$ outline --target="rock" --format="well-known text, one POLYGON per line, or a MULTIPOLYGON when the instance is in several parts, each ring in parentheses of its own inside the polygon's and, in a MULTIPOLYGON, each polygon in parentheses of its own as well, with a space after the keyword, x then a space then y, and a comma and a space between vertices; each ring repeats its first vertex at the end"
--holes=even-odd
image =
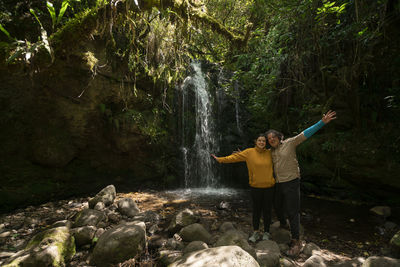
POLYGON ((191 241, 183 250, 183 254, 187 254, 188 253, 205 249, 209 248, 207 244, 205 242, 201 241, 191 241))
POLYGON ((389 231, 390 231, 394 230, 397 226, 397 224, 393 222, 389 221, 386 221, 384 224, 384 228, 389 231))
POLYGON ((156 250, 165 246, 167 242, 167 239, 159 235, 152 235, 148 240, 148 248, 156 250))
POLYGON ((322 250, 315 244, 311 242, 309 243, 308 243, 303 247, 302 252, 304 254, 308 257, 312 256, 316 252, 318 252, 322 250))
POLYGON ((218 209, 222 210, 226 210, 230 209, 230 206, 228 202, 222 201, 221 201, 218 206, 218 209))
POLYGON ((94 210, 103 211, 105 208, 106 207, 104 203, 102 202, 97 202, 93 208, 94 210))
POLYGON ((376 215, 381 216, 385 218, 389 217, 391 215, 391 211, 390 207, 384 206, 376 206, 372 208, 371 207, 370 212, 371 212, 376 215))
POLYGON ((224 233, 230 230, 235 230, 235 228, 232 222, 224 222, 219 228, 219 230, 223 233, 224 233))
POLYGON ((82 227, 74 228, 71 232, 75 239, 75 243, 77 246, 81 246, 89 244, 91 244, 96 232, 96 227, 92 226, 84 226, 82 227))
POLYGON ((65 262, 69 261, 75 253, 75 247, 74 240, 69 231, 68 227, 63 227, 51 228, 36 235, 31 239, 25 249, 15 255, 4 265, 9 267, 14 266, 65 266, 65 262))
POLYGON ((182 250, 184 247, 184 245, 182 241, 180 240, 175 239, 177 238, 169 238, 166 243, 165 246, 167 248, 173 250, 182 250))
POLYGON ((400 260, 398 259, 397 259, 386 257, 373 256, 368 258, 367 258, 365 262, 362 265, 362 267, 399 267, 400 265, 400 260))
POLYGON ((182 211, 181 211, 173 217, 168 228, 168 231, 171 235, 179 231, 184 227, 197 222, 199 221, 199 219, 191 210, 187 209, 186 209, 182 211))
POLYGON ((114 186, 115 185, 109 185, 103 189, 93 198, 89 200, 89 208, 93 209, 98 202, 102 202, 107 206, 112 204, 116 196, 116 190, 114 186))
POLYGON ((132 222, 121 224, 103 233, 98 240, 91 257, 90 264, 100 267, 107 267, 112 264, 116 264, 135 257, 139 255, 145 250, 146 231, 143 229, 144 223, 132 222))
POLYGON ((140 213, 140 211, 135 202, 130 198, 123 198, 117 202, 118 210, 122 215, 125 215, 129 217, 133 217, 140 213))
POLYGON ((289 244, 291 241, 291 234, 288 230, 280 228, 279 228, 272 232, 271 233, 271 239, 275 241, 279 244, 289 244))
POLYGON ((211 248, 198 251, 184 255, 181 259, 176 261, 169 265, 169 267, 186 267, 188 266, 195 267, 226 266, 238 266, 255 267, 259 267, 259 265, 255 259, 249 254, 238 246, 222 246, 220 247, 211 248))
POLYGON ((279 247, 276 242, 269 240, 264 240, 259 242, 256 246, 256 250, 257 260, 260 265, 260 266, 271 267, 279 267, 280 265, 280 251, 279 247))
POLYGON ((324 260, 321 256, 317 255, 314 255, 312 256, 306 260, 302 266, 305 267, 326 267, 326 263, 325 265, 324 260))
POLYGON ((183 254, 182 251, 176 250, 163 250, 159 252, 160 255, 159 260, 157 266, 169 266, 167 267, 171 266, 169 265, 181 258, 182 254, 183 254))
POLYGON ((66 226, 67 228, 71 228, 72 226, 72 222, 68 220, 60 220, 62 221, 58 221, 52 224, 51 228, 61 227, 62 226, 66 226))
POLYGON ((185 242, 198 241, 202 241, 206 243, 210 243, 211 237, 211 235, 201 224, 195 223, 185 227, 180 230, 179 234, 185 242))
POLYGON ((91 209, 84 209, 77 214, 75 221, 73 225, 74 228, 78 227, 87 226, 97 226, 99 222, 103 220, 105 216, 103 212, 91 209))
POLYGON ((298 266, 293 262, 293 260, 286 258, 281 258, 280 261, 280 266, 283 267, 294 267, 298 266))
POLYGON ((361 257, 357 257, 359 258, 353 258, 355 259, 348 260, 341 262, 335 263, 329 266, 334 267, 348 267, 361 266, 365 261, 365 259, 361 257))
POLYGON ((219 238, 215 244, 216 247, 221 246, 230 246, 235 245, 240 247, 254 257, 256 257, 256 253, 255 249, 251 246, 248 244, 247 239, 248 235, 241 231, 237 230, 230 230, 225 233, 219 238))
POLYGON ((393 256, 399 257, 400 253, 400 231, 399 231, 391 238, 390 243, 391 252, 395 255, 393 256))

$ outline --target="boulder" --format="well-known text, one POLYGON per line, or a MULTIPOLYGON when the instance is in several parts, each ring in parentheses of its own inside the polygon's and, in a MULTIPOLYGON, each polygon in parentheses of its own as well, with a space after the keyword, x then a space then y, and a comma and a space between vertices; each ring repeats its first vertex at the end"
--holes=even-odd
POLYGON ((53 267, 63 266, 72 258, 75 253, 75 246, 74 239, 71 234, 68 227, 63 226, 61 227, 51 228, 36 235, 31 239, 24 250, 17 253, 4 265, 8 267, 21 266, 31 266, 35 267, 44 266, 55 266, 53 267))
POLYGON ((117 202, 118 209, 121 214, 129 217, 133 217, 140 213, 140 211, 135 202, 135 201, 130 198, 123 198, 117 202))
POLYGON ((93 226, 84 226, 82 227, 74 228, 71 232, 75 239, 75 243, 77 246, 81 246, 89 244, 91 244, 97 230, 97 228, 93 226))
POLYGON ((219 228, 219 230, 223 233, 224 233, 230 230, 235 230, 235 228, 232 222, 224 222, 224 224, 223 222, 219 228))
POLYGON ((367 258, 363 264, 362 263, 362 267, 399 267, 400 265, 400 260, 388 257, 377 256, 374 256, 367 258))
POLYGON ((195 223, 185 227, 180 230, 179 235, 181 236, 182 240, 186 242, 197 241, 202 241, 209 244, 212 236, 201 224, 195 223))
POLYGON ((279 247, 276 242, 269 240, 264 240, 259 242, 256 246, 256 250, 257 260, 260 266, 269 267, 279 267, 280 265, 280 251, 279 247))
POLYGON ((391 238, 390 243, 390 248, 391 252, 394 256, 399 257, 400 255, 400 231, 399 231, 391 238))
POLYGON ((173 218, 170 223, 168 228, 168 232, 172 235, 177 232, 181 230, 184 227, 197 222, 199 221, 199 219, 191 210, 187 209, 184 210, 179 212, 173 217, 173 218))
POLYGON ((384 206, 376 206, 372 208, 371 207, 370 212, 374 214, 382 217, 385 218, 389 217, 391 215, 391 211, 390 207, 384 206))
POLYGON ((90 264, 100 267, 107 267, 113 264, 116 264, 135 257, 143 252, 145 248, 146 233, 144 227, 145 227, 143 222, 130 222, 121 224, 103 233, 99 238, 91 256, 90 264))
POLYGON ((77 214, 75 218, 75 221, 73 225, 74 228, 85 226, 97 226, 101 220, 102 221, 105 217, 105 216, 103 212, 91 209, 84 209, 77 214))
POLYGON ((279 244, 289 244, 291 241, 291 234, 288 230, 280 228, 279 228, 272 232, 271 233, 271 239, 275 241, 279 244))
POLYGON ((210 248, 198 251, 184 255, 182 258, 176 261, 169 265, 169 267, 199 267, 222 266, 238 266, 255 267, 259 267, 259 265, 255 259, 249 254, 238 246, 222 246, 220 247, 210 248))
POLYGON ((116 196, 116 190, 114 185, 109 185, 103 189, 98 193, 97 193, 95 197, 89 200, 89 208, 93 209, 99 201, 105 204, 105 206, 111 205, 113 202, 116 196))
POLYGON ((191 241, 183 250, 183 254, 186 254, 192 252, 209 248, 207 244, 205 242, 201 241, 191 241))
POLYGON ((321 256, 317 255, 314 255, 312 256, 306 260, 302 266, 305 267, 325 267, 327 266, 324 261, 324 260, 321 256))
POLYGON ((251 246, 248 244, 247 239, 248 235, 241 231, 237 230, 229 230, 220 237, 215 244, 216 247, 221 246, 230 246, 235 245, 240 247, 251 255, 255 258, 256 258, 256 253, 255 249, 251 246))
POLYGON ((322 250, 315 244, 311 242, 309 243, 308 243, 303 247, 302 252, 304 254, 308 257, 312 256, 316 252, 318 252, 322 250))

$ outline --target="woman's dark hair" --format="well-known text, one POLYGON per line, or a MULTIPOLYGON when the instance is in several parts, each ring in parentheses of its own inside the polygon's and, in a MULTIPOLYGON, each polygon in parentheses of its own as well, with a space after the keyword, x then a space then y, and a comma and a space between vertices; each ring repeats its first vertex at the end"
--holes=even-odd
POLYGON ((282 141, 284 136, 281 132, 271 129, 267 131, 264 135, 268 137, 269 134, 273 134, 274 136, 278 137, 279 140, 282 141))
POLYGON ((266 137, 265 133, 262 133, 258 134, 254 140, 255 143, 259 137, 264 137, 267 141, 267 135, 266 137))

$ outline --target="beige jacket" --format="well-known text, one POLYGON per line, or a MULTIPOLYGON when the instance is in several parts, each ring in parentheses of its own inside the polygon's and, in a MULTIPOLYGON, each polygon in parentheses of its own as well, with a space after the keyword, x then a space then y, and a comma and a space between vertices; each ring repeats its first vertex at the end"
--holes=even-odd
POLYGON ((300 177, 300 172, 299 165, 297 160, 296 151, 296 147, 301 143, 307 139, 302 132, 296 136, 282 141, 280 145, 276 148, 272 148, 271 150, 273 165, 276 181, 278 183, 287 182, 295 179, 300 177))

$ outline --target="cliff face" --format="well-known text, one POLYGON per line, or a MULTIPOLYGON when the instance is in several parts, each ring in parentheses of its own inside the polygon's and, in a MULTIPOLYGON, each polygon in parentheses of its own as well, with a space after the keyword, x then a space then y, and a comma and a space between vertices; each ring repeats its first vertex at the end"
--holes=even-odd
POLYGON ((156 84, 145 79, 137 81, 134 88, 132 81, 127 80, 109 67, 98 67, 105 62, 105 48, 101 47, 92 48, 85 46, 79 51, 64 58, 56 60, 53 64, 30 69, 18 64, 2 65, 0 75, 1 130, 0 139, 2 143, 1 158, 1 189, 0 209, 8 210, 21 204, 38 202, 55 197, 66 197, 76 194, 95 191, 105 184, 114 183, 128 185, 163 185, 165 177, 173 181, 172 171, 167 170, 173 157, 165 146, 167 142, 173 147, 166 130, 168 123, 160 110, 160 100, 156 84), (92 59, 96 59, 97 65, 93 65, 92 59))

